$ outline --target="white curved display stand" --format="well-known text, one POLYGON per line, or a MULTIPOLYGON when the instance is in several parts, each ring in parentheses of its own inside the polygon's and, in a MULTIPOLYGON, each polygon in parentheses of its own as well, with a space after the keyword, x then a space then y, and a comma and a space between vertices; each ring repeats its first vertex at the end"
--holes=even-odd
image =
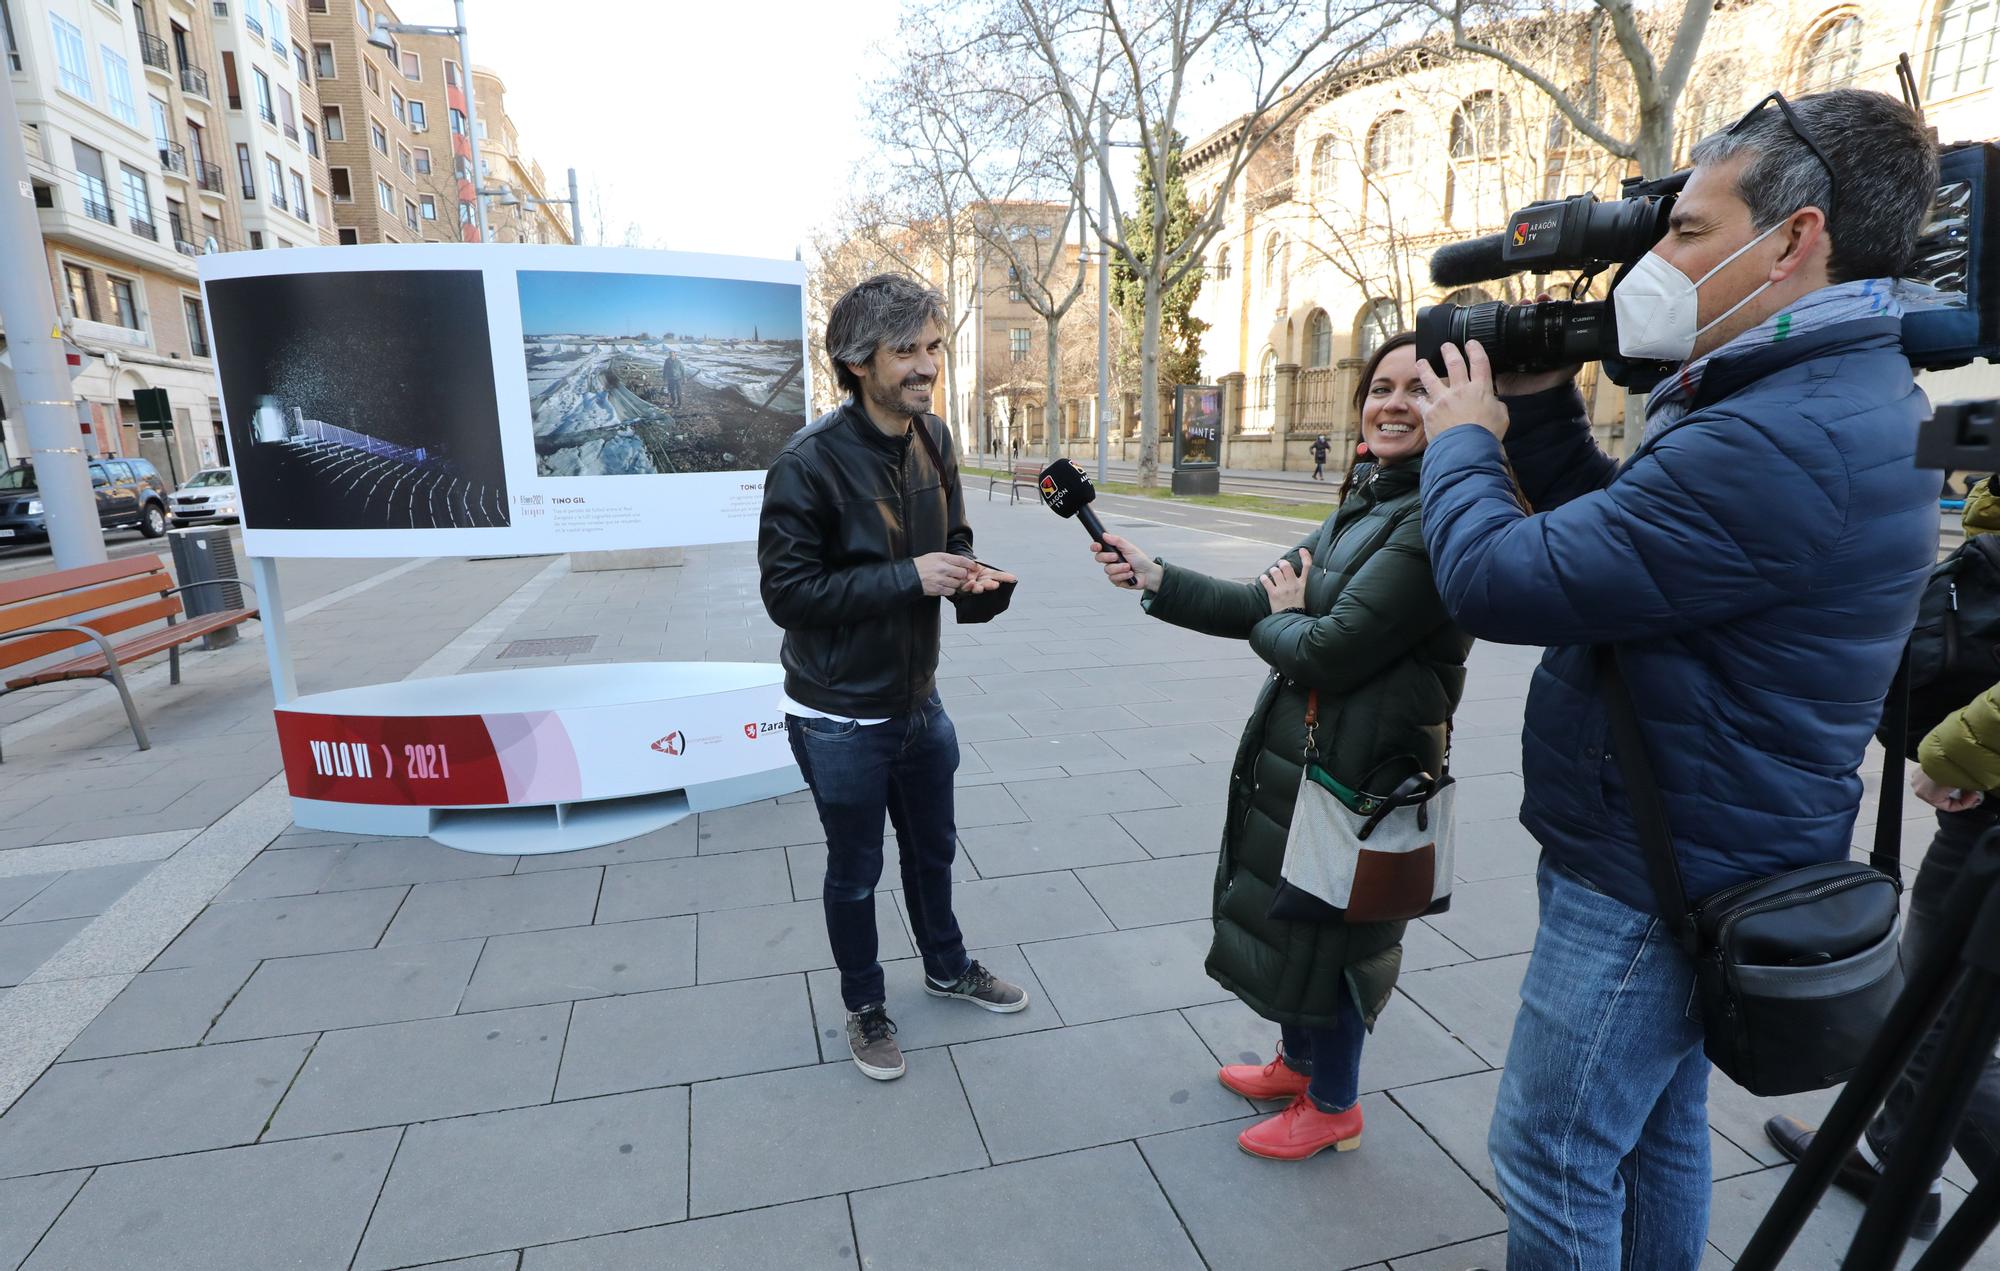
POLYGON ((282 700, 275 714, 296 823, 302 827, 374 835, 423 835, 464 851, 534 855, 602 845, 649 832, 696 812, 746 803, 805 788, 790 751, 779 701, 783 675, 776 665, 755 663, 628 663, 522 668, 350 688, 282 700))

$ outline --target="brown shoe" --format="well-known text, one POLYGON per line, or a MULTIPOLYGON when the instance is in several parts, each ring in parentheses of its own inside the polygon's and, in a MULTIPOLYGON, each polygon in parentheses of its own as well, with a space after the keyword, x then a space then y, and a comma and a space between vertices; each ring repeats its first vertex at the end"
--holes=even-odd
POLYGON ((907 1067, 895 1038, 896 1028, 888 1016, 884 1005, 877 1004, 849 1015, 847 1023, 848 1040, 855 1064, 866 1076, 879 1081, 893 1080, 904 1075, 907 1067))
POLYGON ((971 962, 963 975, 949 984, 932 980, 927 974, 924 978, 925 991, 934 996, 963 999, 987 1010, 999 1013, 1016 1013, 1028 1006, 1028 996, 1021 987, 998 978, 976 961, 971 962))

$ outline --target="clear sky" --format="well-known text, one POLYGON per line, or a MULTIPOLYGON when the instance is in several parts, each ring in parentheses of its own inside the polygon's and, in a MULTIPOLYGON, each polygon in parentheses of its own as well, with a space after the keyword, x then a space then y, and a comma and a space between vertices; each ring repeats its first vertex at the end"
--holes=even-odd
POLYGON ((616 335, 672 333, 684 335, 795 340, 801 337, 802 303, 800 287, 787 284, 660 275, 524 270, 518 274, 524 332, 616 335))

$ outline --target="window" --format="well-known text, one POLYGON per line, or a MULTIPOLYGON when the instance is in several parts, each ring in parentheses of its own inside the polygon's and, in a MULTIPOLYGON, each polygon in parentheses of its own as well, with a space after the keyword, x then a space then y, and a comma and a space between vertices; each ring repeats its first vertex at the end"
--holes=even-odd
POLYGON ((1311 164, 1311 187, 1314 197, 1328 197, 1334 192, 1338 173, 1336 141, 1332 136, 1323 136, 1314 145, 1311 164))
POLYGON ((420 82, 422 78, 421 60, 420 55, 412 51, 404 50, 400 52, 400 70, 407 80, 420 82))
POLYGON ((380 97, 380 83, 379 76, 373 64, 364 61, 364 79, 370 92, 380 97))
POLYGON ((1267 287, 1275 285, 1279 276, 1282 242, 1280 235, 1274 231, 1268 237, 1266 242, 1264 266, 1264 283, 1267 287))
POLYGON ((333 200, 338 203, 347 203, 352 201, 352 194, 350 170, 345 167, 330 167, 328 170, 330 187, 333 200))
POLYGON ((72 149, 83 197, 85 215, 107 224, 116 223, 108 188, 102 152, 72 138, 72 149))
POLYGON ((257 230, 248 231, 249 245, 252 250, 260 250, 264 248, 264 241, 262 233, 257 230))
POLYGON ((133 330, 142 330, 139 310, 136 299, 136 286, 133 280, 112 276, 107 278, 113 303, 113 319, 117 325, 133 330))
POLYGON ((373 148, 386 157, 389 153, 385 126, 380 121, 370 118, 370 137, 373 148))
POLYGON ((107 86, 107 97, 111 113, 121 121, 135 128, 138 124, 128 62, 108 46, 100 46, 100 56, 107 86))
POLYGON ((268 123, 276 124, 277 120, 273 102, 271 82, 263 70, 253 67, 252 71, 256 102, 259 114, 268 123))
POLYGON ((23 65, 12 21, 9 0, 0 0, 0 42, 3 42, 9 70, 20 71, 23 65))
POLYGON ((328 0, 306 0, 306 7, 309 14, 328 14, 328 0))
POLYGON ((63 267, 65 286, 71 317, 78 320, 99 321, 100 315, 97 294, 92 271, 84 267, 66 263, 63 267))
POLYGON ((1031 328, 1017 327, 1009 330, 1009 348, 1011 360, 1019 362, 1027 359, 1031 350, 1031 328))
POLYGON ((221 55, 229 109, 242 110, 242 100, 235 57, 231 51, 223 51, 221 55))
POLYGON ((89 101, 92 95, 85 50, 80 29, 57 14, 51 13, 50 20, 59 73, 59 82, 62 89, 89 101))
POLYGON ((418 175, 429 175, 432 171, 432 164, 431 151, 425 147, 418 147, 414 152, 414 162, 415 170, 418 175))
POLYGON ((337 79, 337 66, 333 44, 317 41, 314 45, 314 66, 317 77, 321 79, 337 79))
POLYGON ((1927 99, 1953 96, 1989 84, 2000 65, 2000 3, 1995 0, 1940 0, 1931 49, 1927 99))
POLYGON ((292 197, 292 211, 303 221, 310 221, 310 212, 305 181, 303 175, 294 169, 288 172, 292 197))
POLYGON ((302 121, 300 126, 302 130, 305 148, 309 155, 316 158, 321 156, 318 133, 310 123, 302 121))
POLYGON ((451 132, 455 135, 466 135, 465 117, 462 111, 454 107, 449 109, 449 116, 451 132))
POLYGON ((1455 160, 1482 160, 1496 158, 1508 144, 1511 131, 1511 109, 1505 97, 1491 90, 1484 90, 1467 97, 1453 116, 1450 135, 1450 155, 1455 160))
POLYGON ((344 141, 344 124, 341 108, 336 105, 323 106, 323 127, 326 138, 329 142, 344 141))
POLYGON ((1858 15, 1848 14, 1833 18, 1820 26, 1808 39, 1800 73, 1800 92, 1811 93, 1850 86, 1858 66, 1861 49, 1862 21, 1858 15))
MULTIPOLYGON (((207 161, 205 145, 205 130, 191 119, 186 121, 190 142, 190 151, 192 159, 199 165, 205 165, 207 161)), ((205 184, 207 180, 206 174, 196 173, 205 184)), ((220 180, 219 174, 215 180, 220 180)))
MULTIPOLYGON (((287 29, 284 7, 278 0, 265 0, 266 20, 274 50, 282 54, 286 51, 287 29)), ((256 0, 251 0, 245 9, 254 8, 256 0)))
POLYGON ((378 179, 378 203, 382 210, 393 214, 395 210, 395 202, 393 189, 386 180, 378 179))
POLYGON ((1262 355, 1257 385, 1256 406, 1259 410, 1270 411, 1273 407, 1275 399, 1277 356, 1275 350, 1267 348, 1262 355))
POLYGON ((409 117, 409 126, 413 132, 425 132, 428 128, 425 104, 418 100, 412 100, 408 103, 409 117))
POLYGON ((469 228, 473 225, 475 218, 474 209, 472 203, 462 200, 459 204, 459 218, 462 226, 469 228))
POLYGON ((1307 365, 1312 368, 1330 367, 1332 360, 1332 328, 1330 320, 1323 310, 1315 310, 1308 320, 1306 329, 1307 365))
POLYGON ((1025 299, 1021 287, 1019 269, 1010 265, 1007 270, 1008 280, 1007 297, 1009 301, 1020 303, 1025 299))
POLYGON ((358 245, 358 232, 351 228, 341 228, 337 230, 338 245, 358 245))
POLYGON ((373 23, 373 17, 366 3, 361 0, 355 0, 355 11, 357 23, 365 31, 372 31, 373 23))
POLYGON ((1737 87, 1743 82, 1741 66, 1734 58, 1725 58, 1706 69, 1692 84, 1676 116, 1676 156, 1684 162, 1696 143, 1731 123, 1741 98, 1737 87))
POLYGON ((133 232, 149 237, 157 237, 157 231, 154 223, 148 184, 144 174, 131 166, 121 164, 121 180, 133 232))
POLYGON ((162 164, 168 163, 166 153, 173 144, 173 136, 169 120, 167 103, 155 97, 149 97, 149 107, 155 145, 162 153, 162 164))
POLYGON ((417 206, 412 200, 404 199, 404 223, 414 232, 420 232, 417 206))
POLYGON ((250 200, 255 198, 254 171, 250 149, 247 144, 239 143, 235 146, 239 167, 239 177, 243 199, 250 200))
POLYGON ((1214 277, 1218 280, 1224 280, 1230 277, 1231 273, 1230 254, 1228 246, 1224 246, 1218 250, 1214 271, 1214 277))
POLYGON ((1355 336, 1357 357, 1365 360, 1375 352, 1400 325, 1396 302, 1389 299, 1375 299, 1364 306, 1357 320, 1355 336))
POLYGON ((460 83, 459 65, 447 59, 444 64, 446 84, 457 87, 460 83))
POLYGON ((269 201, 275 206, 282 209, 288 207, 285 195, 284 170, 276 158, 266 154, 266 168, 268 179, 269 201))
POLYGON ((294 44, 291 48, 295 77, 302 84, 312 82, 312 68, 305 51, 301 46, 294 44))
POLYGON ((435 197, 423 194, 420 198, 420 214, 422 220, 437 220, 435 197))
POLYGON ((259 14, 260 5, 259 0, 247 0, 244 9, 244 23, 252 34, 261 38, 264 34, 264 27, 259 14))
POLYGON ((392 114, 401 122, 407 123, 406 101, 399 91, 392 88, 390 92, 390 97, 392 114))
POLYGON ((185 323, 192 353, 197 357, 208 357, 210 352, 208 345, 204 311, 200 298, 183 294, 182 300, 185 323))
POLYGON ((1414 129, 1410 114, 1401 110, 1382 115, 1371 127, 1366 144, 1366 164, 1369 174, 1407 171, 1412 165, 1414 152, 1414 129))
POLYGON ((412 155, 409 149, 399 143, 397 148, 398 156, 398 166, 406 176, 414 176, 415 172, 412 155))
POLYGON ((297 117, 294 100, 289 90, 283 86, 276 89, 278 104, 278 114, 281 127, 287 137, 296 140, 298 136, 296 121, 297 117))

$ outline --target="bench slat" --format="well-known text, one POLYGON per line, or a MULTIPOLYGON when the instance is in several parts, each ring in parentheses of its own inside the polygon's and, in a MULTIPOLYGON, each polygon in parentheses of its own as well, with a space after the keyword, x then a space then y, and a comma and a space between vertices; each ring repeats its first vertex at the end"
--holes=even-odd
POLYGON ((147 553, 137 557, 76 568, 0 584, 0 606, 47 597, 64 591, 113 581, 133 575, 164 570, 163 560, 154 554, 147 553))
POLYGON ((128 578, 104 585, 66 591, 46 599, 0 608, 0 633, 61 623, 72 617, 150 595, 157 596, 174 586, 170 576, 161 570, 128 578))
MULTIPOLYGON (((162 652, 176 645, 184 644, 217 630, 237 624, 257 616, 257 610, 241 609, 200 616, 174 626, 151 632, 123 644, 114 645, 114 652, 120 665, 162 652)), ((78 678, 91 678, 102 674, 107 665, 102 654, 93 647, 89 654, 41 669, 9 682, 7 688, 14 689, 78 678)))
MULTIPOLYGON (((79 623, 108 636, 182 612, 178 598, 169 597, 97 616, 87 623, 79 623)), ((60 632, 16 639, 0 640, 0 668, 15 666, 82 643, 88 643, 88 638, 79 633, 60 632)))

